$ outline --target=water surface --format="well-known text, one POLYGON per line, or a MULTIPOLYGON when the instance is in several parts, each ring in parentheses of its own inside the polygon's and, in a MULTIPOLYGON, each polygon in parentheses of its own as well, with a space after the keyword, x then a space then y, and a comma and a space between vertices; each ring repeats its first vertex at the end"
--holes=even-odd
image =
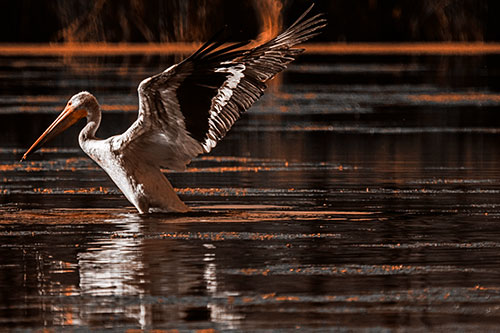
POLYGON ((211 154, 196 158, 184 173, 164 170, 181 197, 193 209, 192 213, 139 216, 103 172, 79 150, 76 137, 82 122, 24 163, 18 162, 27 147, 41 134, 74 93, 87 89, 97 96, 105 113, 99 135, 105 137, 123 132, 136 118, 136 88, 139 81, 171 65, 179 57, 161 55, 59 56, 0 57, 0 325, 4 328, 66 328, 103 329, 107 328, 248 330, 293 329, 324 330, 330 328, 350 329, 481 330, 495 329, 500 319, 500 145, 500 80, 499 56, 337 55, 305 55, 273 83, 265 96, 243 117, 211 154))

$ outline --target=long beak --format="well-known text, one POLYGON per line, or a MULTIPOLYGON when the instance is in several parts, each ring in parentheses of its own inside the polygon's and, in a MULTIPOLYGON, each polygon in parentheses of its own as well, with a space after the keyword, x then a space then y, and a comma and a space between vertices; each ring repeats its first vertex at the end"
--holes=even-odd
POLYGON ((67 105, 60 115, 56 119, 45 131, 35 142, 22 157, 21 161, 25 160, 29 155, 37 150, 44 144, 58 135, 74 124, 82 118, 87 116, 87 111, 84 109, 76 109, 69 105, 67 105))

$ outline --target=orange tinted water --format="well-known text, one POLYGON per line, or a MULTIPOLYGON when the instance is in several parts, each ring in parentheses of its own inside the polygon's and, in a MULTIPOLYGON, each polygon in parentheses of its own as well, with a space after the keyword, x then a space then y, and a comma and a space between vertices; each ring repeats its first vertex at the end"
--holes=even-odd
POLYGON ((75 330, 183 330, 242 331, 275 329, 328 330, 496 330, 500 314, 497 307, 499 292, 500 145, 498 55, 477 51, 478 56, 442 55, 440 50, 422 57, 391 44, 392 54, 362 56, 353 48, 348 56, 336 52, 307 54, 285 72, 277 89, 270 92, 247 113, 212 153, 195 159, 185 172, 165 172, 184 201, 194 208, 192 213, 138 215, 105 174, 80 151, 76 140, 80 124, 33 156, 32 162, 18 163, 25 149, 51 123, 70 95, 85 88, 95 93, 104 109, 101 138, 120 133, 135 120, 136 88, 140 80, 171 65, 175 57, 165 54, 133 57, 109 50, 112 56, 97 52, 70 59, 54 50, 40 51, 36 56, 2 56, 0 107, 0 317, 1 328, 75 330))
MULTIPOLYGON (((127 43, 64 43, 42 44, 0 44, 0 53, 4 55, 54 55, 93 56, 98 55, 155 54, 179 54, 184 55, 194 52, 202 43, 169 42, 171 43, 149 43, 145 44, 137 43, 133 44, 127 43)), ((468 42, 431 43, 433 42, 417 43, 313 43, 306 43, 303 48, 310 54, 371 54, 375 55, 386 54, 398 54, 465 55, 496 54, 500 53, 500 43, 468 42)))

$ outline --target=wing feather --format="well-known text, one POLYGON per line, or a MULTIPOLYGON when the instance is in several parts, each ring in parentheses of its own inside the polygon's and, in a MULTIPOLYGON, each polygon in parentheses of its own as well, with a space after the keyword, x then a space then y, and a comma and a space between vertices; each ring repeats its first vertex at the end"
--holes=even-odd
POLYGON ((201 153, 210 151, 223 138, 233 125, 248 108, 261 97, 266 87, 266 82, 284 69, 303 50, 293 46, 316 36, 327 23, 321 14, 305 19, 313 6, 311 6, 285 31, 273 39, 250 50, 239 50, 249 42, 240 42, 224 47, 223 31, 218 33, 182 62, 169 68, 163 72, 142 81, 138 87, 139 101, 139 116, 135 123, 123 134, 114 138, 113 147, 116 152, 124 154, 132 153, 140 156, 150 163, 174 169, 183 169, 192 158, 201 153))

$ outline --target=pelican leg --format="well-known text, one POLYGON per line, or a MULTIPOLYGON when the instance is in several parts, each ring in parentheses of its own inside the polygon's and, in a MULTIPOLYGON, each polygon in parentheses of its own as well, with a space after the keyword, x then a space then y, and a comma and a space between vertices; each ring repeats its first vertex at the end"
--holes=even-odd
POLYGON ((159 208, 160 211, 175 212, 187 212, 191 209, 181 201, 171 184, 165 176, 160 170, 159 174, 158 181, 155 185, 154 190, 155 195, 152 198, 152 205, 151 210, 156 210, 153 208, 159 208))

